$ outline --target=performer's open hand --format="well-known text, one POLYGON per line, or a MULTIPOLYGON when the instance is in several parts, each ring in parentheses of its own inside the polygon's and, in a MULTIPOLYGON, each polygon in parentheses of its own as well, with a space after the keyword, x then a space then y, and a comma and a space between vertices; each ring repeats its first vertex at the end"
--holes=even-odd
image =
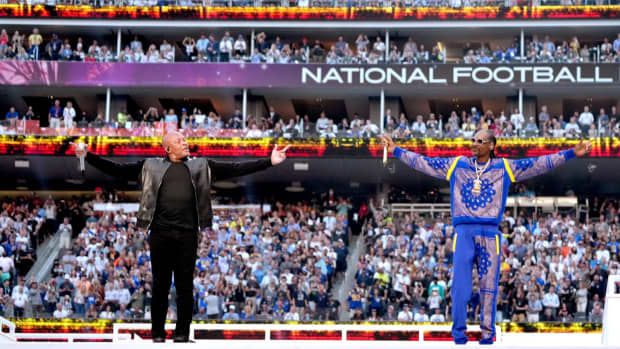
POLYGON ((395 144, 391 138, 388 136, 385 135, 381 136, 377 136, 382 142, 383 147, 387 147, 387 149, 389 153, 393 153, 395 149, 395 144))
POLYGON ((592 143, 589 141, 584 142, 582 139, 575 147, 574 150, 575 155, 580 157, 589 154, 592 149, 592 143))
POLYGON ((278 145, 276 144, 272 152, 271 157, 271 162, 274 166, 278 164, 283 162, 286 158, 286 151, 289 149, 290 145, 288 145, 284 148, 280 150, 278 150, 278 145))
POLYGON ((79 144, 78 144, 71 142, 70 144, 74 147, 75 151, 76 157, 86 156, 86 155, 88 152, 88 144, 84 144, 84 148, 82 149, 80 149, 79 144))

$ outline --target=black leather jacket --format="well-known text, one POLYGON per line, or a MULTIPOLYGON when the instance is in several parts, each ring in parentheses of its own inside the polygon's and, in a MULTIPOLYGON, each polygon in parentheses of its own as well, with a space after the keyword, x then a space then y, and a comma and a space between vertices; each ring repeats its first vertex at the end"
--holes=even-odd
MULTIPOLYGON (((91 165, 109 175, 128 180, 139 180, 142 189, 139 209, 137 215, 138 227, 148 229, 153 219, 157 202, 157 197, 162 180, 171 162, 166 158, 152 158, 130 163, 119 163, 108 160, 89 152, 85 159, 91 165)), ((212 223, 212 213, 210 191, 212 182, 233 177, 241 176, 266 169, 272 166, 270 158, 241 162, 222 162, 210 160, 203 158, 194 158, 184 161, 190 172, 197 202, 196 205, 199 229, 203 227, 210 227, 212 223)))

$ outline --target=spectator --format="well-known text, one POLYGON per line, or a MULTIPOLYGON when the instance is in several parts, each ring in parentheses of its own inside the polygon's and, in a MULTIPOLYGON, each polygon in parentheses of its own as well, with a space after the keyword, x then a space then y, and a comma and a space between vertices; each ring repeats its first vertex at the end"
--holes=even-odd
POLYGON ((573 116, 571 118, 569 123, 567 123, 564 130, 567 137, 570 138, 574 138, 578 137, 581 133, 582 130, 577 123, 577 118, 573 116))
POLYGON ((618 33, 617 38, 614 40, 612 50, 613 48, 613 52, 619 52, 620 50, 620 33, 618 33))
POLYGON ((209 62, 218 62, 219 58, 220 44, 217 40, 216 42, 214 35, 209 35, 208 39, 207 52, 207 57, 209 62))
POLYGON ((73 120, 76 116, 76 112, 72 105, 72 102, 68 101, 70 102, 67 102, 66 106, 63 110, 64 127, 68 129, 73 127, 73 120))
POLYGON ((539 317, 540 313, 543 309, 542 310, 542 305, 540 301, 537 297, 535 293, 530 293, 529 298, 527 313, 527 322, 530 323, 535 323, 539 322, 539 317))
POLYGON ((134 40, 132 42, 131 40, 130 46, 131 50, 135 51, 142 50, 143 48, 141 40, 140 42, 138 35, 134 36, 134 40))
POLYGON ((40 44, 41 46, 43 40, 41 35, 39 33, 39 29, 37 28, 33 28, 32 34, 30 34, 28 38, 29 46, 29 53, 33 58, 35 60, 39 60, 40 56, 40 44))
POLYGON ((237 39, 234 43, 233 48, 235 56, 236 55, 245 56, 247 53, 247 45, 243 35, 239 34, 237 39))
POLYGON ((0 280, 3 285, 5 281, 13 279, 13 275, 15 266, 14 264, 14 260, 8 252, 4 248, 0 247, 0 280))
POLYGON ((517 291, 517 296, 513 299, 512 310, 513 308, 513 313, 512 322, 525 322, 526 318, 526 314, 528 306, 528 301, 526 298, 524 293, 520 287, 517 291))
POLYGON ((587 135, 594 122, 594 118, 593 114, 589 111, 589 107, 588 106, 584 106, 584 110, 583 111, 580 115, 578 121, 579 124, 581 129, 581 133, 585 135, 587 135))
POLYGON ((196 45, 196 49, 199 55, 206 56, 207 54, 207 49, 209 44, 209 40, 206 36, 205 34, 201 34, 200 38, 197 40, 196 45))
POLYGON ((28 301, 31 307, 32 313, 33 318, 44 318, 45 310, 43 304, 43 297, 44 291, 40 289, 36 282, 32 282, 28 291, 28 301))
POLYGON ((107 320, 113 319, 115 318, 115 314, 112 310, 112 309, 111 305, 107 305, 105 308, 105 310, 100 313, 99 318, 102 319, 109 319, 107 320))
POLYGON ((402 310, 398 313, 398 317, 397 318, 399 322, 412 322, 413 320, 413 315, 411 311, 409 309, 409 304, 405 303, 402 310))
POLYGON ((54 311, 53 316, 56 319, 64 319, 69 317, 71 315, 63 308, 62 304, 58 303, 56 306, 56 310, 54 311))
POLYGON ((259 129, 258 130, 258 125, 255 123, 251 123, 249 129, 250 127, 250 131, 247 133, 247 137, 252 138, 256 138, 261 137, 263 136, 263 132, 259 129))
POLYGON ((28 291, 23 284, 23 280, 20 280, 20 285, 13 290, 11 298, 12 298, 14 309, 13 309, 15 317, 20 318, 24 316, 24 311, 29 301, 28 291))
POLYGON ((521 135, 525 121, 523 116, 521 112, 520 112, 518 108, 515 108, 513 113, 510 117, 510 121, 513 126, 515 131, 518 136, 521 135))
POLYGON ((230 32, 226 31, 224 35, 220 41, 219 46, 220 62, 227 62, 230 60, 230 56, 233 51, 234 39, 230 36, 230 32))
POLYGON ((354 315, 357 311, 362 309, 362 295, 361 291, 357 285, 353 287, 353 288, 349 293, 348 299, 347 300, 349 304, 349 307, 350 317, 354 317, 354 315))
POLYGON ((260 52, 258 48, 254 48, 253 54, 252 55, 250 59, 251 63, 261 63, 266 61, 266 56, 262 53, 260 52))
POLYGON ((26 112, 23 116, 23 119, 26 120, 33 120, 37 119, 37 117, 34 113, 33 108, 32 106, 28 106, 28 110, 26 112))
POLYGON ((9 111, 7 113, 6 112, 5 119, 9 121, 14 125, 16 120, 19 118, 19 114, 15 111, 15 107, 10 107, 9 111))
POLYGON ((196 41, 191 37, 187 36, 183 39, 182 45, 183 43, 184 48, 185 60, 188 61, 192 61, 192 57, 193 57, 196 45, 196 41))
MULTIPOLYGON (((320 137, 323 138, 336 138, 338 132, 338 128, 337 127, 333 122, 333 120, 329 119, 328 120, 327 126, 320 132, 320 137)), ((318 127, 318 122, 317 125, 318 127)))
POLYGON ((553 315, 553 310, 550 308, 545 308, 545 309, 541 318, 541 321, 544 322, 555 322, 556 320, 556 318, 554 314, 553 315))
POLYGON ((595 303, 592 310, 590 313, 588 319, 590 323, 602 323, 603 316, 603 312, 600 303, 595 303))
POLYGON ((300 320, 300 316, 298 312, 297 311, 296 306, 293 304, 285 315, 283 319, 285 321, 298 321, 300 320))
POLYGON ((165 122, 173 122, 178 124, 179 121, 177 116, 175 113, 174 109, 170 108, 167 114, 165 114, 164 119, 165 122))
POLYGON ((60 105, 60 101, 56 99, 54 104, 50 109, 48 115, 49 126, 52 128, 60 128, 60 122, 63 116, 63 110, 61 106, 60 105))
POLYGON ((441 310, 442 312, 441 308, 436 308, 434 309, 434 313, 430 318, 430 322, 437 323, 442 323, 446 322, 445 317, 442 313, 441 310))
POLYGON ((547 111, 547 107, 548 106, 544 105, 541 107, 541 111, 538 116, 539 126, 540 129, 544 128, 543 127, 543 125, 548 125, 548 124, 551 120, 550 121, 550 116, 548 112, 547 111))
POLYGON ((560 138, 564 137, 565 133, 565 131, 562 127, 561 123, 557 121, 558 120, 554 118, 552 122, 553 128, 551 131, 553 137, 556 138, 560 138))
POLYGON ((322 134, 329 126, 329 120, 326 116, 325 112, 323 111, 322 111, 319 118, 316 123, 316 132, 320 134, 322 134))
POLYGON ((227 320, 239 320, 239 313, 238 315, 235 311, 235 307, 234 305, 230 305, 229 307, 229 311, 226 313, 224 315, 222 319, 226 321, 227 320))
POLYGON ((530 117, 528 123, 525 128, 525 136, 528 137, 533 137, 538 135, 539 134, 539 130, 534 117, 530 117))
MULTIPOLYGON (((63 298, 66 296, 72 297, 74 292, 75 288, 73 284, 70 280, 70 275, 65 273, 64 277, 64 281, 60 284, 58 292, 59 296, 59 297, 63 298)), ((70 249, 67 253, 69 254, 71 253, 70 249)))
POLYGON ((416 121, 412 124, 411 128, 411 132, 412 136, 417 138, 425 135, 427 130, 425 123, 423 121, 423 116, 421 115, 416 116, 416 121))
POLYGON ((573 318, 571 314, 568 309, 567 305, 564 303, 563 302, 560 310, 558 313, 558 321, 565 323, 571 322, 573 318))
POLYGON ((269 113, 268 120, 267 120, 271 128, 277 124, 280 123, 281 119, 281 116, 277 113, 275 112, 275 108, 272 106, 270 106, 269 109, 269 113))
POLYGON ((414 322, 428 322, 430 321, 428 315, 425 313, 426 311, 424 306, 421 306, 416 313, 414 318, 414 322))
POLYGON ((602 135, 606 135, 607 131, 609 128, 610 119, 609 117, 606 113, 604 108, 600 108, 599 114, 597 118, 598 122, 598 126, 597 130, 598 134, 602 135))

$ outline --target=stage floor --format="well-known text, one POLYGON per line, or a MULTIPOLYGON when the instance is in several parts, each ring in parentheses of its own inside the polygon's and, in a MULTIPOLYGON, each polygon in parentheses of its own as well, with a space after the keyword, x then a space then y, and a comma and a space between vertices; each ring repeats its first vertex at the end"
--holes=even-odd
MULTIPOLYGON (((273 343, 250 341, 245 342, 217 341, 198 341, 194 343, 153 343, 145 341, 140 342, 98 343, 49 343, 33 342, 11 343, 2 343, 2 349, 34 349, 43 347, 47 349, 101 349, 124 348, 140 349, 155 348, 175 348, 192 347, 238 349, 308 349, 354 349, 415 348, 429 348, 433 349, 450 348, 489 348, 488 344, 481 347, 477 342, 471 342, 463 346, 458 346, 452 343, 400 343, 390 342, 356 343, 322 342, 280 341, 273 343)), ((493 347, 512 349, 528 348, 533 349, 563 348, 574 349, 605 348, 615 348, 594 343, 590 345, 568 346, 564 344, 543 346, 532 343, 524 343, 520 345, 497 343, 493 347)))
MULTIPOLYGON (((430 342, 384 341, 306 341, 275 340, 269 341, 245 340, 198 340, 194 343, 174 343, 170 341, 163 343, 153 343, 149 340, 135 339, 137 340, 124 340, 114 343, 73 342, 75 343, 59 342, 0 342, 1 349, 38 349, 42 347, 46 349, 105 349, 128 348, 134 349, 195 347, 210 348, 241 349, 372 349, 429 348, 433 349, 452 348, 470 348, 474 347, 489 348, 489 345, 480 345, 476 342, 470 342, 463 346, 458 346, 450 342, 430 342)), ((527 348, 532 349, 562 348, 571 349, 608 348, 620 348, 620 346, 606 346, 601 344, 601 333, 505 333, 502 337, 502 342, 493 344, 492 347, 511 349, 527 348)))

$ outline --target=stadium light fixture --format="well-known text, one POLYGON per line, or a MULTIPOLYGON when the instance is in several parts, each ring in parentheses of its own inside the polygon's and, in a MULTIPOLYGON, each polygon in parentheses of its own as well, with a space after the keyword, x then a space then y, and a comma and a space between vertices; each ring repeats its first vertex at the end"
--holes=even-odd
POLYGON ((15 160, 14 164, 15 166, 15 168, 29 168, 29 160, 15 160))
POLYGON ((289 192, 296 192, 294 193, 302 192, 306 189, 305 188, 301 186, 301 182, 292 182, 291 186, 286 187, 285 190, 289 192))
POLYGON ((309 169, 309 163, 295 162, 294 165, 294 170, 297 171, 308 171, 309 169))

